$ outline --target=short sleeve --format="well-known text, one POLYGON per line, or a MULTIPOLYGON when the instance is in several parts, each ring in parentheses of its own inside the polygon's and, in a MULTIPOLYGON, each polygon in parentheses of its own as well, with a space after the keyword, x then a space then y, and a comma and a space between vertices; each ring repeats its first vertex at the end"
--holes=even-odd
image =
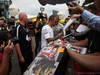
POLYGON ((43 30, 45 39, 51 38, 49 29, 45 29, 43 30))

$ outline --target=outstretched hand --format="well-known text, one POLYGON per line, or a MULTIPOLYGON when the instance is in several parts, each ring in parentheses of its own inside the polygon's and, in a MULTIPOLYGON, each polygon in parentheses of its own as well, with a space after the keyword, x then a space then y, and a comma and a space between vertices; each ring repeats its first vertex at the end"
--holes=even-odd
POLYGON ((72 2, 68 5, 69 10, 73 13, 76 14, 81 14, 83 12, 84 8, 83 8, 76 3, 72 2))
POLYGON ((13 44, 10 40, 7 45, 4 49, 4 54, 8 55, 9 56, 12 54, 14 45, 13 44))
POLYGON ((74 14, 70 17, 73 18, 78 18, 82 15, 80 14, 74 14))

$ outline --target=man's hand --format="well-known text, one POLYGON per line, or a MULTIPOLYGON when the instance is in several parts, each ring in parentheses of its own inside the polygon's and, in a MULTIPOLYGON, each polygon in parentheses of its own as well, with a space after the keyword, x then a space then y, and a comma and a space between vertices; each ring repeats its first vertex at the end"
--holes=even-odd
POLYGON ((77 4, 75 3, 70 3, 68 7, 70 11, 74 14, 82 14, 84 9, 85 8, 83 8, 77 4))
POLYGON ((60 33, 56 36, 58 36, 58 39, 62 39, 63 37, 63 33, 60 33))
POLYGON ((73 14, 71 18, 79 18, 81 15, 82 14, 73 14))
POLYGON ((19 56, 19 61, 22 63, 26 62, 25 61, 24 57, 22 55, 20 58, 19 56))
POLYGON ((4 49, 4 54, 7 54, 5 55, 10 56, 12 54, 14 45, 13 44, 10 40, 8 43, 8 44, 4 49))

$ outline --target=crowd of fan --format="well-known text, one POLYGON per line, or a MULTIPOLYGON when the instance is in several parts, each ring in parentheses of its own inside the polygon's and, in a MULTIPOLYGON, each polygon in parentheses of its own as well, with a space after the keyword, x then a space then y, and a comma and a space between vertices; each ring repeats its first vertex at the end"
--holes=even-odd
POLYGON ((5 75, 9 74, 11 67, 10 69, 11 63, 11 59, 14 48, 15 48, 17 55, 22 75, 23 74, 36 56, 42 48, 47 46, 48 43, 55 40, 60 39, 63 37, 63 28, 69 18, 79 18, 67 29, 66 30, 66 34, 73 33, 73 35, 77 41, 70 43, 73 45, 85 47, 88 49, 87 54, 83 55, 80 54, 74 51, 66 49, 71 58, 77 62, 81 65, 88 69, 90 70, 88 71, 100 71, 100 48, 99 44, 100 40, 100 24, 99 26, 100 20, 99 22, 100 18, 99 16, 97 16, 99 12, 95 7, 94 5, 88 7, 87 10, 74 3, 72 3, 69 8, 72 12, 74 9, 74 15, 66 19, 64 23, 60 23, 59 20, 60 20, 59 15, 51 15, 48 19, 48 17, 46 14, 38 15, 36 21, 32 22, 33 21, 27 18, 27 14, 23 12, 19 14, 19 18, 17 21, 15 17, 11 17, 10 19, 6 19, 3 17, 0 18, 0 75, 5 75), (77 27, 81 24, 86 26, 90 29, 89 30, 85 32, 79 33, 76 31, 77 27), (35 46, 36 43, 36 48, 35 46), (34 38, 35 36, 35 40, 34 38))

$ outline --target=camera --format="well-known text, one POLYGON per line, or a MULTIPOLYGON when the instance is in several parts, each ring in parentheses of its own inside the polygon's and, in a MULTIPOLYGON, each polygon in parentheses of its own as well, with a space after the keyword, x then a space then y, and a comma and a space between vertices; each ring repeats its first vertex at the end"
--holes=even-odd
POLYGON ((39 19, 45 18, 44 17, 43 13, 39 13, 37 17, 39 19))
POLYGON ((27 28, 30 30, 33 30, 34 29, 33 22, 32 21, 28 21, 26 27, 27 28))

